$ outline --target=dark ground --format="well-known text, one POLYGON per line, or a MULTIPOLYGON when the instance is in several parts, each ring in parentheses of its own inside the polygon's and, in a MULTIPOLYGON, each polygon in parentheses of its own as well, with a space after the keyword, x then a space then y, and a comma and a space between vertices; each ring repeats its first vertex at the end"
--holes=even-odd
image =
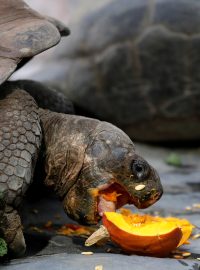
MULTIPOLYGON (((33 230, 33 226, 42 228, 47 221, 52 220, 54 227, 59 228, 63 224, 68 223, 72 223, 66 216, 63 211, 60 202, 55 198, 50 196, 35 202, 29 202, 23 210, 23 216, 26 235, 27 246, 27 252, 26 257, 20 259, 16 259, 4 265, 0 266, 1 269, 8 270, 43 270, 47 269, 56 270, 68 269, 72 270, 79 269, 96 270, 98 265, 102 266, 101 270, 122 269, 131 269, 138 270, 142 269, 155 270, 167 270, 171 269, 178 270, 200 270, 200 261, 196 258, 200 258, 200 238, 194 240, 190 240, 190 245, 184 245, 181 249, 192 253, 189 257, 183 259, 146 257, 133 255, 129 256, 121 253, 120 250, 110 243, 101 247, 84 247, 85 238, 75 236, 73 237, 57 235, 53 231, 43 230, 43 232, 38 232, 33 230), (91 251, 94 253, 89 256, 80 254, 84 251, 91 251)), ((136 145, 140 153, 159 171, 164 188, 164 194, 160 201, 145 211, 149 213, 157 213, 162 216, 171 215, 190 220, 196 227, 194 234, 200 233, 200 210, 199 206, 200 202, 200 149, 196 148, 195 149, 175 150, 180 155, 183 165, 182 167, 178 167, 170 166, 165 163, 165 158, 173 151, 157 147, 142 145, 136 145)), ((133 207, 129 207, 135 212, 138 211, 133 207)))

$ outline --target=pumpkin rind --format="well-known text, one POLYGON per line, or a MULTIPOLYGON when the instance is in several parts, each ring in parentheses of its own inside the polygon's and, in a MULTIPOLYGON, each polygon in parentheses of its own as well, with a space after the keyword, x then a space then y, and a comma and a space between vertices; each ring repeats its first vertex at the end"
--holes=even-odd
MULTIPOLYGON (((134 226, 132 233, 128 232, 117 226, 109 216, 110 212, 106 212, 103 216, 103 224, 107 229, 110 234, 110 238, 124 250, 130 253, 140 254, 161 257, 167 256, 170 252, 178 246, 182 237, 182 233, 181 228, 177 227, 171 223, 171 230, 169 227, 169 231, 162 234, 162 230, 159 235, 153 235, 149 236, 145 235, 139 235, 134 232, 134 226)), ((121 214, 115 213, 117 216, 121 214)), ((158 224, 159 227, 159 221, 158 224)))

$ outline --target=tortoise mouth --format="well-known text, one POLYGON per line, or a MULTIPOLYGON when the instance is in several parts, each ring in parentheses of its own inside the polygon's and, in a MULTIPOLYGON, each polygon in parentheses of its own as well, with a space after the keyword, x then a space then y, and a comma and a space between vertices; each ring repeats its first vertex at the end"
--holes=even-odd
POLYGON ((140 198, 136 197, 134 197, 121 185, 119 183, 113 182, 114 183, 104 185, 98 189, 97 209, 98 214, 102 217, 104 212, 114 212, 118 209, 127 204, 131 204, 136 206, 139 209, 143 209, 148 207, 155 203, 155 202, 159 200, 162 195, 162 192, 149 193, 144 196, 140 198))
POLYGON ((125 189, 124 187, 123 187, 119 184, 115 182, 113 182, 113 183, 105 185, 99 188, 97 203, 97 209, 99 216, 103 216, 103 213, 106 212, 113 212, 120 208, 126 204, 134 204, 133 199, 130 195, 125 189))
POLYGON ((162 191, 160 192, 158 192, 152 195, 150 195, 148 200, 144 201, 138 203, 138 205, 135 204, 138 209, 143 209, 147 208, 152 205, 160 199, 163 193, 162 191))

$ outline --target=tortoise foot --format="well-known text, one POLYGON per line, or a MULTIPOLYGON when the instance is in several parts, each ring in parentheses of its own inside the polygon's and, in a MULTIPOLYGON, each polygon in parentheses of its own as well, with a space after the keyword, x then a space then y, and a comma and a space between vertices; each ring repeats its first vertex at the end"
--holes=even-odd
POLYGON ((18 257, 22 256, 25 252, 26 250, 26 246, 22 230, 22 226, 20 217, 17 211, 11 207, 7 206, 9 207, 6 207, 5 211, 2 217, 2 222, 1 229, 3 236, 3 237, 6 242, 8 246, 9 254, 13 257, 18 257))

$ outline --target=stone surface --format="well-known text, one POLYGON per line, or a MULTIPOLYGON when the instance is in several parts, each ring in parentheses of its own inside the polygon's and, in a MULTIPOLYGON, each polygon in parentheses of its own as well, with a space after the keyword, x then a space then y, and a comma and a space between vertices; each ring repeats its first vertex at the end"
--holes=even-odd
MULTIPOLYGON (((200 257, 200 238, 194 240, 190 239, 190 245, 183 245, 180 250, 190 252, 191 256, 186 259, 158 258, 139 256, 134 255, 130 256, 121 253, 120 249, 110 242, 102 246, 84 247, 85 237, 74 237, 58 235, 53 231, 44 229, 44 225, 50 220, 54 224, 55 228, 59 228, 64 224, 75 223, 65 215, 60 201, 51 194, 47 194, 46 196, 35 199, 31 198, 25 203, 22 210, 23 222, 25 230, 25 236, 27 244, 27 252, 25 257, 20 259, 14 260, 6 264, 2 265, 4 270, 43 269, 68 269, 72 270, 77 269, 95 269, 95 265, 103 265, 104 269, 108 270, 117 269, 134 269, 139 270, 145 269, 154 270, 167 269, 200 270, 200 261, 196 260, 200 257), (88 256, 80 254, 85 251, 92 251, 94 255, 88 256), (34 230, 39 227, 42 231, 34 230), (108 249, 113 252, 108 254, 108 249)), ((200 208, 195 206, 195 204, 200 204, 200 157, 199 153, 200 149, 178 149, 162 148, 140 144, 135 145, 139 152, 159 171, 164 188, 164 195, 156 204, 144 210, 139 211, 166 216, 171 215, 190 220, 196 226, 193 234, 200 233, 200 208), (183 163, 182 167, 169 166, 165 161, 168 155, 173 152, 178 154, 183 163)), ((136 208, 132 206, 126 206, 135 212, 138 212, 136 208)))
POLYGON ((81 254, 74 255, 61 254, 57 255, 40 257, 36 260, 33 258, 25 259, 24 261, 20 260, 12 262, 10 266, 4 266, 4 270, 18 270, 27 269, 31 270, 40 269, 46 270, 47 269, 58 270, 62 270, 66 269, 75 270, 81 269, 82 270, 94 270, 97 265, 102 265, 104 269, 118 270, 123 269, 132 269, 141 270, 145 269, 154 270, 160 269, 165 270, 173 269, 180 270, 199 270, 200 262, 196 262, 188 260, 181 260, 163 259, 143 257, 133 256, 114 255, 104 254, 96 254, 89 256, 79 255, 81 254))

